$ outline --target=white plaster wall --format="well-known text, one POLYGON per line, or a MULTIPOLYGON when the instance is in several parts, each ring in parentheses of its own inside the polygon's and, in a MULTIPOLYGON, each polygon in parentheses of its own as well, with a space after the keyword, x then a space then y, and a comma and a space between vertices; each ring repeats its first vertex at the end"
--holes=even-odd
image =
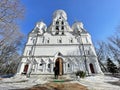
POLYGON ((64 55, 69 55, 67 56, 72 55, 80 55, 78 46, 37 46, 35 47, 35 51, 34 55, 37 56, 53 56, 58 52, 59 52, 64 55))

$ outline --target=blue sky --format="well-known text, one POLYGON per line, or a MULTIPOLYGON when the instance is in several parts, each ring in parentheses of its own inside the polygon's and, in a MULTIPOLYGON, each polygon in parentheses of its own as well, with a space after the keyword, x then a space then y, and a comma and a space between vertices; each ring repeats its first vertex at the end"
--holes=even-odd
POLYGON ((105 41, 109 36, 113 35, 113 34, 120 23, 120 0, 21 0, 21 1, 24 5, 26 9, 24 21, 23 19, 20 23, 21 31, 26 35, 33 29, 36 23, 37 22, 42 21, 46 23, 48 27, 48 25, 52 22, 52 15, 54 11, 58 9, 62 9, 66 11, 68 17, 68 21, 71 26, 74 22, 75 21, 79 21, 83 22, 84 26, 84 28, 91 34, 93 42, 100 41, 105 41))

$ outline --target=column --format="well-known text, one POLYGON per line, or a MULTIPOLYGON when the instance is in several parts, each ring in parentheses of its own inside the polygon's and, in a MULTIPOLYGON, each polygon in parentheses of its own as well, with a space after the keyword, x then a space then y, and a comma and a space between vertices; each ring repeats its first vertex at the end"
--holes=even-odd
POLYGON ((97 73, 102 74, 104 73, 102 72, 98 62, 97 60, 95 63, 95 68, 97 73))
POLYGON ((17 70, 17 74, 21 74, 22 73, 24 69, 24 65, 26 65, 22 62, 20 62, 20 63, 17 70))
POLYGON ((73 63, 73 71, 71 72, 74 72, 75 63, 74 65, 73 63))
POLYGON ((51 73, 53 73, 53 67, 54 69, 53 64, 52 62, 51 64, 51 68, 50 66, 51 73))
POLYGON ((29 74, 31 72, 32 68, 32 64, 28 64, 28 69, 27 74, 29 74))
POLYGON ((87 62, 87 66, 88 74, 91 74, 90 65, 89 67, 89 62, 87 62))
POLYGON ((46 64, 44 62, 43 67, 43 71, 45 74, 46 70, 46 64))
POLYGON ((65 63, 63 63, 63 69, 64 75, 66 72, 66 70, 65 63))
POLYGON ((37 68, 35 63, 35 72, 35 74, 37 70, 36 69, 37 68))

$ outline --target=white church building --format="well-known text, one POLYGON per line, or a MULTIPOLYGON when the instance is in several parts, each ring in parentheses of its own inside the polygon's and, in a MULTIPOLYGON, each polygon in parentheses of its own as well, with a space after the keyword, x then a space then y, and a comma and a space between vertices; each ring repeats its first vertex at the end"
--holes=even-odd
POLYGON ((35 74, 54 74, 53 69, 55 65, 58 67, 59 71, 59 75, 70 74, 68 73, 73 73, 80 70, 83 71, 84 71, 88 74, 101 74, 102 72, 99 65, 96 54, 91 38, 90 34, 84 29, 83 24, 82 22, 75 22, 71 27, 69 24, 67 20, 67 15, 65 11, 61 10, 58 10, 53 13, 53 18, 52 23, 48 26, 43 22, 38 22, 33 30, 29 33, 27 42, 24 49, 22 57, 22 59, 19 64, 17 72, 17 74, 30 74, 28 73, 35 74))

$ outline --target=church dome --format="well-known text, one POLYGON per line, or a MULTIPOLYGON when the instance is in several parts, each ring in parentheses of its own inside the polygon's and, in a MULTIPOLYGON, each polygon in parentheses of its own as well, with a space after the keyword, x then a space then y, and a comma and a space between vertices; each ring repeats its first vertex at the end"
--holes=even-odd
POLYGON ((40 35, 41 35, 45 32, 46 32, 47 27, 45 23, 41 21, 42 22, 37 22, 35 28, 35 32, 36 32, 40 35))
POLYGON ((72 26, 72 28, 75 33, 82 32, 83 27, 83 23, 81 22, 75 22, 72 26))
POLYGON ((58 19, 62 18, 66 20, 67 20, 67 15, 65 11, 63 10, 56 10, 53 14, 53 19, 58 19))
POLYGON ((43 28, 47 27, 45 23, 41 21, 42 22, 37 22, 36 25, 36 27, 42 28, 45 27, 43 28))
POLYGON ((83 23, 81 22, 76 22, 71 26, 73 27, 82 28, 83 30, 83 23))

